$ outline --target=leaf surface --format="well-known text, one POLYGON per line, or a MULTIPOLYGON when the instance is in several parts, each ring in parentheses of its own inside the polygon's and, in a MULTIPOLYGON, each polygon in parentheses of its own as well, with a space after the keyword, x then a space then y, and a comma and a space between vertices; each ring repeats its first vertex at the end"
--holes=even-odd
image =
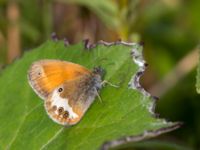
POLYGON ((174 129, 178 127, 177 123, 167 122, 163 119, 155 118, 153 112, 154 102, 152 98, 138 83, 139 78, 145 69, 145 64, 141 54, 141 46, 134 44, 120 42, 112 43, 101 42, 89 50, 85 47, 92 47, 86 41, 85 45, 82 43, 65 47, 63 42, 48 41, 41 46, 31 51, 25 53, 23 57, 5 69, 0 77, 0 83, 1 87, 0 92, 0 144, 2 149, 42 149, 55 150, 59 149, 80 150, 90 150, 102 148, 105 149, 130 141, 138 141, 147 138, 156 136, 160 134, 174 129), (117 88, 107 85, 99 92, 103 103, 96 99, 83 118, 78 124, 70 127, 64 127, 53 122, 47 115, 45 111, 43 102, 33 91, 29 85, 27 79, 27 71, 32 63, 41 59, 59 59, 74 62, 91 69, 96 66, 100 66, 106 70, 105 80, 120 86, 117 88))

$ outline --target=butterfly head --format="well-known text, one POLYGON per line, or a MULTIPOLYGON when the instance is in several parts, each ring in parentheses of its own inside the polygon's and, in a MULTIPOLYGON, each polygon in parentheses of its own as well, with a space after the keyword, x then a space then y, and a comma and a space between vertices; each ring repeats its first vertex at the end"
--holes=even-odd
POLYGON ((103 77, 104 78, 106 72, 105 71, 102 67, 98 66, 99 67, 94 67, 92 72, 96 75, 100 76, 102 80, 103 77))

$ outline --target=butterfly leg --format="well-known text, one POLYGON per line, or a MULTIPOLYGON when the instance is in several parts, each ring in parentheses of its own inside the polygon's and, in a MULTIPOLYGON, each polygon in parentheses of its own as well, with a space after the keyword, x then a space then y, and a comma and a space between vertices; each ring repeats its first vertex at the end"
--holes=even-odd
POLYGON ((97 89, 95 87, 95 91, 98 98, 101 103, 102 103, 102 100, 99 94, 97 89))
POLYGON ((105 80, 101 82, 101 84, 103 87, 106 83, 107 84, 113 87, 118 88, 120 87, 117 85, 115 85, 110 82, 106 80, 105 80))

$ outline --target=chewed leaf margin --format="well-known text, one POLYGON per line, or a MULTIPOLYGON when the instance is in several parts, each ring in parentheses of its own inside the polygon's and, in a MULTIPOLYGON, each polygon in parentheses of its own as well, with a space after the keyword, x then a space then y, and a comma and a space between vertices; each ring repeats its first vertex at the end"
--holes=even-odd
MULTIPOLYGON (((133 75, 131 80, 130 81, 128 86, 133 89, 135 89, 142 93, 145 96, 150 97, 151 101, 152 99, 152 103, 149 107, 149 111, 152 115, 153 117, 158 118, 158 114, 155 113, 156 102, 159 98, 155 96, 153 96, 144 89, 140 84, 140 79, 141 77, 144 73, 148 65, 145 61, 142 54, 143 50, 143 44, 133 43, 123 42, 125 41, 108 42, 102 40, 98 42, 95 44, 90 44, 89 39, 83 41, 84 43, 85 49, 90 50, 94 48, 99 45, 109 46, 116 45, 123 45, 132 47, 134 46, 138 46, 137 48, 133 48, 131 52, 132 59, 139 67, 138 71, 133 75)), ((172 131, 179 128, 182 124, 182 122, 174 122, 176 123, 172 123, 171 126, 163 128, 157 130, 153 130, 143 131, 145 132, 141 134, 136 136, 130 136, 122 137, 122 138, 111 141, 105 141, 101 147, 101 150, 106 150, 122 145, 132 142, 137 142, 146 139, 150 138, 155 137, 161 134, 172 131)), ((69 43, 65 38, 64 41, 65 46, 67 46, 69 43)))

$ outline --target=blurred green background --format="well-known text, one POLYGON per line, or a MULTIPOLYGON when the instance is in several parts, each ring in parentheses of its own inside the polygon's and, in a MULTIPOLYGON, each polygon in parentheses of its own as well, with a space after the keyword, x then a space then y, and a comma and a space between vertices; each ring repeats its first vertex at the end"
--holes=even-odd
MULTIPOLYGON (((8 64, 23 55, 23 52, 38 46, 49 38, 54 31, 60 39, 67 38, 70 43, 76 43, 85 39, 90 39, 91 44, 100 40, 111 41, 115 41, 120 39, 132 42, 144 42, 144 56, 149 65, 141 81, 146 90, 156 96, 160 97, 155 111, 163 118, 166 118, 171 121, 181 121, 184 123, 182 127, 175 131, 165 134, 147 142, 147 148, 144 143, 142 148, 139 145, 136 149, 158 149, 163 149, 167 147, 166 145, 190 149, 200 149, 200 96, 196 92, 195 86, 196 78, 196 69, 198 58, 198 54, 197 47, 199 43, 200 35, 200 0, 104 0, 28 0, 0 0, 0 72, 8 64)), ((128 149, 132 149, 133 145, 127 145, 128 149)))

